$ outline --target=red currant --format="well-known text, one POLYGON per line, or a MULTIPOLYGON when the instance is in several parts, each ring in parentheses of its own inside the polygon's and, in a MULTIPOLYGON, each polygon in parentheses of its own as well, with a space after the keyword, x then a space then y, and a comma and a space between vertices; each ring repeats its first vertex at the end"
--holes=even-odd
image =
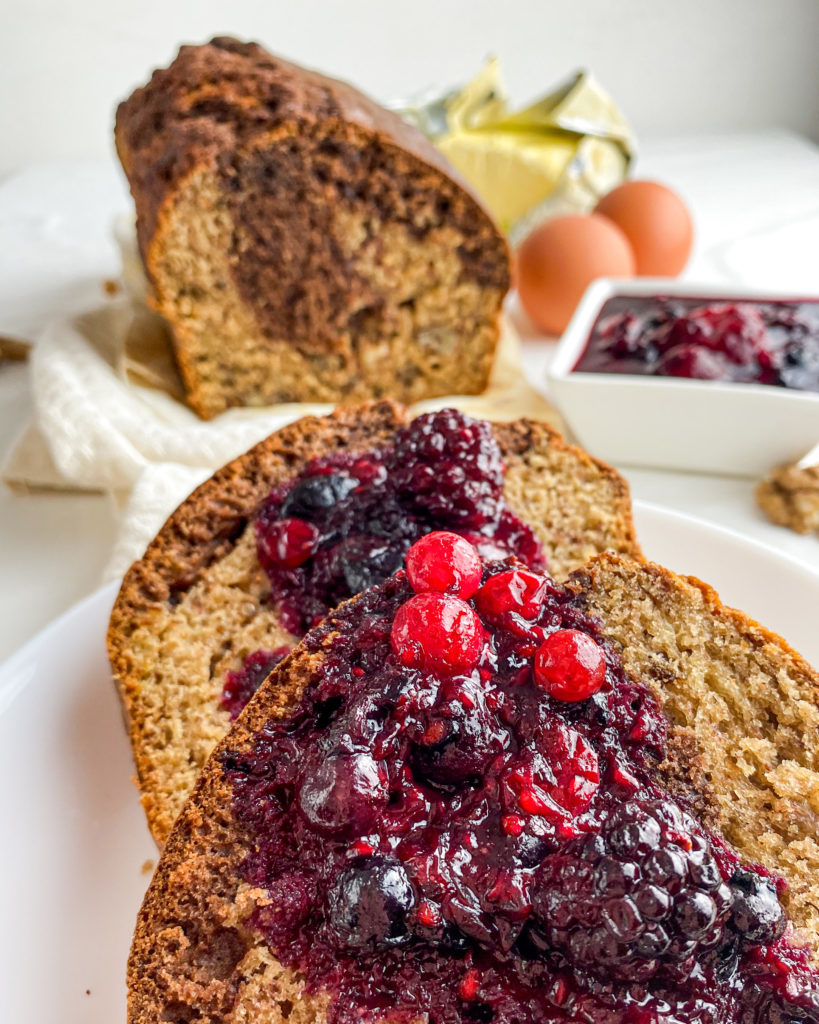
POLYGON ((272 564, 279 568, 290 569, 298 567, 308 560, 316 551, 320 538, 319 530, 310 522, 297 518, 286 518, 269 523, 260 537, 260 543, 263 553, 272 564))
POLYGON ((534 663, 534 681, 556 699, 572 702, 585 700, 600 690, 605 680, 605 661, 602 649, 593 638, 578 630, 562 629, 551 633, 536 652, 534 663))
POLYGON ((509 615, 513 613, 529 621, 537 618, 549 588, 549 581, 544 577, 523 569, 515 569, 501 572, 489 578, 485 584, 475 593, 475 603, 483 618, 494 625, 509 627, 509 615))
POLYGON ((451 595, 430 592, 415 595, 398 609, 391 630, 392 648, 402 665, 444 675, 452 675, 472 671, 479 662, 484 642, 484 630, 476 613, 465 601, 451 595))
POLYGON ((409 550, 406 557, 408 580, 417 593, 432 591, 453 594, 465 600, 471 597, 480 585, 482 571, 480 559, 473 545, 457 534, 445 531, 435 531, 419 539, 409 550))

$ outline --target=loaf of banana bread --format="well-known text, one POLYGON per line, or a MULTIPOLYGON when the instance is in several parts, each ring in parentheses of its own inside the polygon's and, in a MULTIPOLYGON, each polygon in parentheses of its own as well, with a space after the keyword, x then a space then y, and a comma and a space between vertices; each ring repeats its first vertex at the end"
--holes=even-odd
POLYGON ((507 242, 477 199, 421 133, 350 86, 274 57, 257 45, 220 37, 203 46, 183 46, 176 59, 118 107, 115 144, 135 199, 139 247, 153 292, 152 302, 170 325, 176 355, 190 406, 206 419, 230 407, 293 401, 352 401, 383 396, 409 401, 455 393, 476 394, 485 389, 499 332, 498 317, 511 278, 507 242))

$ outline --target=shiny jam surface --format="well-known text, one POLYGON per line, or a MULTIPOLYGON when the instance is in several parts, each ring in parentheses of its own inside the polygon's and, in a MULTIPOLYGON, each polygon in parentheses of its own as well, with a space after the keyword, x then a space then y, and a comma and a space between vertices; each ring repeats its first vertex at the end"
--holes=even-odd
MULTIPOLYGON (((479 589, 462 575, 444 592, 414 592, 402 570, 307 635, 307 648, 323 650, 321 668, 287 718, 270 721, 247 751, 222 754, 223 771, 233 787, 234 817, 251 842, 243 877, 270 897, 250 918, 280 961, 304 974, 308 990, 329 992, 332 1024, 384 1020, 518 1024, 790 1024, 819 1021, 819 983, 804 949, 792 943, 779 897, 785 883, 739 859, 664 786, 665 718, 649 690, 626 679, 614 651, 567 593, 546 576, 509 561, 484 563, 479 589)), ((422 587, 455 577, 416 565, 411 577, 422 587)))
POLYGON ((593 327, 586 347, 575 366, 575 371, 684 377, 691 379, 756 383, 819 392, 819 300, 787 301, 716 300, 671 296, 616 296, 605 303, 593 327))
POLYGON ((269 673, 285 658, 291 649, 286 646, 281 646, 274 649, 262 649, 254 651, 247 657, 239 670, 227 673, 221 697, 221 705, 229 713, 231 720, 235 720, 269 673))
MULTIPOLYGON (((543 549, 530 527, 509 508, 503 496, 505 466, 489 422, 476 420, 452 409, 420 416, 398 433, 393 446, 361 454, 343 453, 315 460, 296 478, 270 493, 255 523, 258 558, 270 581, 269 601, 277 607, 283 627, 300 637, 340 602, 387 578, 400 567, 410 546, 423 535, 438 528, 454 531, 471 540, 482 556, 492 558, 513 555, 537 569, 546 565, 543 549)), ((221 699, 234 718, 251 694, 265 675, 258 676, 251 664, 244 680, 228 679, 221 699)))

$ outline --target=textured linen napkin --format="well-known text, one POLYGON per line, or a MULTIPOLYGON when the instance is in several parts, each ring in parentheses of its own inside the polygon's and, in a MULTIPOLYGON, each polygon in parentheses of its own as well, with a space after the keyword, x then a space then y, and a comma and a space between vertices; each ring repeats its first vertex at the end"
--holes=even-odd
MULTIPOLYGON (((140 554, 172 510, 213 471, 282 426, 304 415, 330 412, 331 405, 295 403, 256 409, 232 409, 206 423, 185 406, 164 323, 140 302, 124 296, 90 312, 51 324, 39 337, 31 355, 31 380, 35 416, 12 448, 2 473, 7 484, 28 489, 93 490, 111 493, 120 511, 120 528, 105 578, 117 578, 140 554)), ((500 420, 529 416, 560 426, 556 412, 526 381, 520 368, 518 339, 509 324, 505 323, 489 390, 481 396, 451 396, 417 404, 417 412, 452 405, 477 416, 500 420)))

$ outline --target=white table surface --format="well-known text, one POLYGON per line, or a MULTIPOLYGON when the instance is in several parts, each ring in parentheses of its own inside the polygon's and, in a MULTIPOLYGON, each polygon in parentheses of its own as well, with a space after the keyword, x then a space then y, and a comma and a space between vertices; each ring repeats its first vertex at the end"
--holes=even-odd
MULTIPOLYGON (((720 281, 819 294, 819 263, 815 241, 819 234, 819 148, 801 138, 779 133, 676 139, 644 144, 637 174, 668 181, 686 197, 694 213, 697 230, 696 248, 685 276, 692 281, 720 281)), ((99 304, 103 279, 118 276, 117 258, 109 230, 114 215, 129 208, 121 175, 111 161, 79 164, 38 165, 0 184, 0 332, 31 338, 51 319, 99 304), (20 223, 26 224, 27 245, 10 247, 8 238, 20 239, 20 223)), ((70 605, 97 588, 117 530, 113 504, 104 494, 20 494, 0 485, 0 661, 70 605)), ((620 467, 631 484, 633 496, 696 515, 751 536, 819 571, 819 536, 800 537, 767 522, 754 506, 752 481, 620 467)), ((0 368, 0 460, 31 412, 25 366, 0 368)), ((533 382, 539 382, 554 345, 538 337, 512 302, 512 312, 524 337, 525 368, 533 382)))

